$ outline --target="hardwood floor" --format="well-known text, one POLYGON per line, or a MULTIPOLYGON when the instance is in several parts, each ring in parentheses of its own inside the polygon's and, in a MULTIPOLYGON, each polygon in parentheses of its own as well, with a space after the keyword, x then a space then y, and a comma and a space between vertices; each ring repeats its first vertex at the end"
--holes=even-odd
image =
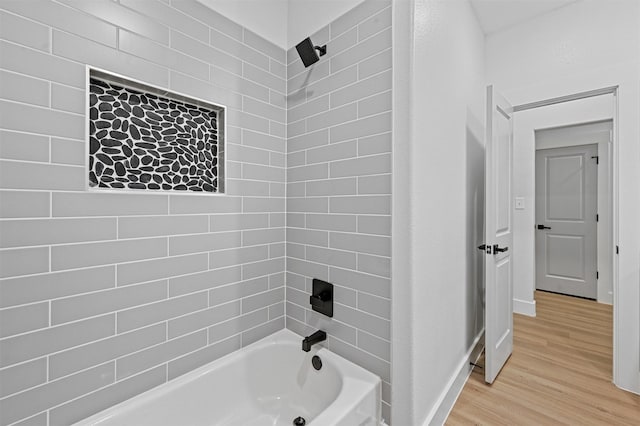
MULTIPOLYGON (((514 349, 512 355, 493 385, 485 385, 483 369, 476 367, 464 388, 447 421, 446 425, 562 425, 640 425, 640 396, 620 390, 612 384, 612 307, 592 301, 538 291, 535 296, 537 303, 537 317, 533 318, 514 314, 514 349)), ((482 358, 478 365, 485 365, 482 358)))

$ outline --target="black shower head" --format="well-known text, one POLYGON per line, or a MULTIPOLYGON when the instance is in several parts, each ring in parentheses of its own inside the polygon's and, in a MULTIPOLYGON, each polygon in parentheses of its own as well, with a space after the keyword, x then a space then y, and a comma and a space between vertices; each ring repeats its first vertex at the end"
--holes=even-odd
POLYGON ((326 54, 326 45, 322 46, 314 46, 310 38, 308 37, 297 45, 296 44, 296 49, 305 67, 308 67, 318 61, 320 57, 326 54), (318 53, 315 51, 318 50, 318 53))

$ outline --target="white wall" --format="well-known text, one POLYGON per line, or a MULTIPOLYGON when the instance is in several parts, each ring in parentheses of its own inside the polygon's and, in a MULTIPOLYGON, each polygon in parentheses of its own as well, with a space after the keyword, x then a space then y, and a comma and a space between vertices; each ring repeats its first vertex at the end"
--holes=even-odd
POLYGON ((467 358, 467 354, 482 328, 480 252, 475 248, 482 240, 484 153, 484 36, 467 0, 415 0, 413 8, 396 3, 394 51, 394 69, 398 74, 395 78, 394 128, 393 285, 393 367, 394 392, 392 399, 394 424, 422 424, 438 418, 441 403, 446 402, 451 385, 467 358))
POLYGON ((487 37, 487 81, 494 84, 515 105, 593 89, 619 85, 619 94, 616 100, 619 117, 616 129, 618 140, 614 155, 617 160, 618 175, 613 177, 618 186, 619 220, 614 226, 615 237, 621 253, 617 256, 619 285, 618 289, 614 288, 614 323, 616 327, 615 378, 618 386, 640 392, 639 354, 640 318, 639 309, 640 293, 638 284, 640 280, 640 224, 637 219, 640 215, 640 149, 639 145, 640 87, 640 3, 634 0, 613 0, 609 1, 585 1, 576 3, 513 28, 487 37))

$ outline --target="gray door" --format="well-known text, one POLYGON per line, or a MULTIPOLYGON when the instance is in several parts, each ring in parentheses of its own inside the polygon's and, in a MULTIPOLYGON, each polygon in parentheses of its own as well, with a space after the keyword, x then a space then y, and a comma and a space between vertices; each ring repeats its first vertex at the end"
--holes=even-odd
POLYGON ((536 289, 595 299, 597 296, 597 170, 597 144, 536 150, 536 289))

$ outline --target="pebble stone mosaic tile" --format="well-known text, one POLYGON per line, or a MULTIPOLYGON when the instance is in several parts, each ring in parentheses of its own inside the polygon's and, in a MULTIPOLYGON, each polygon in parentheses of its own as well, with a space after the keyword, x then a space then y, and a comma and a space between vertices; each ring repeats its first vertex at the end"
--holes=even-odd
POLYGON ((192 191, 197 192, 219 192, 219 179, 218 112, 184 102, 133 89, 92 77, 90 81, 89 120, 89 179, 90 187, 113 189, 192 191))

